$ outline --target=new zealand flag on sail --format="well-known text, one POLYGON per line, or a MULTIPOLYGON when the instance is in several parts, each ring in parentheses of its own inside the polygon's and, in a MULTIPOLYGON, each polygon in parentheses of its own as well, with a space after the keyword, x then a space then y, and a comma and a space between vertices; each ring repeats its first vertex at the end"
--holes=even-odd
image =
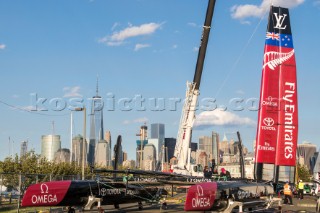
POLYGON ((290 35, 274 33, 275 32, 267 32, 266 35, 266 45, 279 46, 284 47, 293 48, 292 36, 290 35))

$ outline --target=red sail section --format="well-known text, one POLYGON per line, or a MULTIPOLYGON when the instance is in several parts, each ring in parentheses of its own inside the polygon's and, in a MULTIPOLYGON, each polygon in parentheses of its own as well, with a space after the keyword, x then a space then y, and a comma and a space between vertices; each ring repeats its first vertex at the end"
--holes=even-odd
POLYGON ((295 166, 296 160, 296 154, 298 134, 298 113, 297 90, 296 69, 294 53, 294 50, 290 48, 281 48, 281 52, 286 54, 288 58, 285 62, 281 64, 280 69, 280 73, 279 84, 280 86, 279 91, 280 103, 279 120, 278 139, 276 155, 276 160, 275 164, 281 166, 295 166))
POLYGON ((298 122, 297 92, 296 75, 296 66, 289 15, 288 8, 272 7, 270 9, 268 25, 266 36, 263 65, 260 98, 260 107, 258 117, 257 137, 256 144, 256 163, 268 163, 275 164, 279 166, 291 166, 295 165, 297 140, 298 122))
MULTIPOLYGON (((277 137, 278 125, 277 127, 278 113, 278 107, 279 85, 278 86, 279 78, 279 68, 273 70, 268 66, 264 66, 262 71, 262 75, 260 97, 260 105, 258 115, 257 140, 256 138, 256 162, 261 163, 275 163, 277 137)), ((277 47, 266 44, 264 54, 264 60, 263 64, 267 64, 271 56, 269 53, 272 52, 277 51, 277 47)))

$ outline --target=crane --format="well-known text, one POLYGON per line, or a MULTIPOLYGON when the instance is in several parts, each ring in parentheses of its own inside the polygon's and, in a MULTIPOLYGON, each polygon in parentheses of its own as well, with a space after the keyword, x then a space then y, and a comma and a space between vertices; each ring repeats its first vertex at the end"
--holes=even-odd
POLYGON ((177 164, 173 166, 173 172, 180 174, 185 174, 192 175, 193 170, 190 164, 190 145, 192 133, 192 129, 195 118, 196 105, 200 91, 199 92, 201 78, 207 47, 211 25, 216 0, 209 0, 207 8, 205 22, 203 28, 202 34, 194 76, 193 82, 187 82, 186 97, 182 112, 177 138, 174 155, 177 159, 177 164))

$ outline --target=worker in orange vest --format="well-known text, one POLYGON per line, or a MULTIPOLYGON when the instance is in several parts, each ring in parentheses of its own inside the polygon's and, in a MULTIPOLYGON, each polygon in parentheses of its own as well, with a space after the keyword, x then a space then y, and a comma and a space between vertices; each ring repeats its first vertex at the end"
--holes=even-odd
POLYGON ((288 180, 284 186, 284 191, 283 189, 285 197, 284 203, 287 204, 289 200, 289 204, 292 205, 293 205, 292 198, 292 191, 290 187, 288 180))

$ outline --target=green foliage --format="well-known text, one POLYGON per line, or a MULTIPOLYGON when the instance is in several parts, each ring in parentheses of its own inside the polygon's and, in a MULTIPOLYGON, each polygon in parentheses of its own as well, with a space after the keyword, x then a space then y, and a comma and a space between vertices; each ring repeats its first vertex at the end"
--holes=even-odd
POLYGON ((298 180, 300 180, 300 179, 304 181, 305 182, 311 182, 312 180, 312 175, 310 175, 310 171, 309 170, 306 166, 302 165, 299 165, 297 169, 298 171, 298 180))
MULTIPOLYGON (((21 173, 21 185, 23 189, 31 184, 39 182, 50 181, 50 180, 75 179, 76 177, 80 178, 81 174, 82 168, 74 162, 70 163, 57 163, 51 162, 37 154, 34 153, 34 151, 31 151, 19 159, 18 155, 12 157, 8 157, 1 161, 0 162, 0 171, 3 182, 3 185, 9 188, 17 189, 19 185, 19 178, 21 173)), ((85 173, 86 177, 92 175, 89 167, 85 167, 85 173)))

